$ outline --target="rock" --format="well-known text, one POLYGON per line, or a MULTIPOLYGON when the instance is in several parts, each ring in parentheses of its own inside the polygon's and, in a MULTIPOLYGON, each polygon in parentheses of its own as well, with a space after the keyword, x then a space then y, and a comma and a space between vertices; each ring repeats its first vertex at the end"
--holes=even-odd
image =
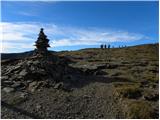
MULTIPOLYGON (((11 87, 15 89, 22 90, 26 90, 26 89, 32 92, 33 92, 36 90, 41 89, 44 87, 55 87, 53 88, 58 89, 60 88, 65 90, 66 91, 70 91, 70 87, 62 87, 63 85, 62 81, 68 84, 70 84, 74 83, 75 79, 74 81, 75 78, 72 74, 74 75, 81 74, 79 68, 78 70, 75 68, 68 66, 64 58, 59 58, 59 56, 49 54, 47 57, 34 55, 34 56, 27 57, 23 59, 19 59, 14 62, 14 65, 12 62, 8 62, 7 65, 3 65, 3 76, 6 76, 2 78, 4 79, 8 79, 14 82, 2 82, 2 84, 4 83, 7 85, 2 87, 11 87), (69 76, 66 75, 70 75, 71 73, 71 76, 69 76), (65 79, 65 77, 64 76, 67 76, 65 79), (50 79, 49 81, 47 80, 50 79)), ((89 74, 93 74, 95 70, 96 68, 97 70, 97 65, 93 66, 87 65, 84 67, 91 67, 90 69, 86 68, 89 73, 89 74)))
POLYGON ((35 66, 31 66, 30 69, 30 71, 36 72, 36 70, 35 66))
POLYGON ((36 90, 39 92, 43 90, 41 89, 36 90))
POLYGON ((14 91, 14 88, 9 87, 5 87, 4 89, 3 87, 3 91, 7 93, 9 93, 14 91))
POLYGON ((20 95, 21 98, 25 98, 25 100, 28 96, 28 93, 24 92, 23 91, 20 95))
POLYGON ((119 76, 123 74, 119 72, 118 72, 114 73, 110 76, 119 76))
POLYGON ((13 68, 16 70, 20 68, 22 66, 18 65, 17 65, 13 68))
POLYGON ((29 65, 33 64, 33 61, 27 61, 27 63, 25 64, 29 65))
POLYGON ((38 85, 37 87, 37 81, 33 81, 35 82, 30 83, 28 89, 29 91, 33 92, 37 89, 38 85))
POLYGON ((98 64, 97 67, 99 69, 105 69, 106 68, 106 64, 98 64))
POLYGON ((43 69, 39 69, 37 72, 37 73, 42 75, 46 75, 46 71, 43 69))
POLYGON ((157 87, 157 86, 158 85, 155 84, 151 85, 151 89, 152 87, 153 89, 157 87))
POLYGON ((118 67, 118 65, 114 64, 107 64, 106 67, 108 69, 114 69, 118 67))
POLYGON ((59 83, 58 83, 53 87, 56 89, 58 89, 62 87, 63 85, 63 83, 61 82, 59 83))
POLYGON ((33 80, 28 80, 25 82, 29 83, 33 82, 33 80))
POLYGON ((46 81, 35 81, 29 84, 28 90, 32 92, 34 92, 36 90, 41 91, 40 88, 45 87, 49 87, 49 81, 45 80, 46 81))
POLYGON ((43 107, 42 106, 38 104, 37 106, 36 104, 36 109, 39 110, 43 107))
POLYGON ((30 61, 33 62, 31 63, 35 65, 40 64, 40 61, 36 60, 37 61, 30 61))
POLYGON ((13 83, 13 82, 9 80, 5 81, 3 80, 2 82, 2 86, 8 85, 12 85, 13 83))
POLYGON ((98 70, 96 69, 88 69, 86 68, 81 71, 86 75, 92 75, 98 70))
POLYGON ((21 76, 26 76, 28 73, 24 68, 19 74, 21 76))
POLYGON ((99 70, 95 72, 94 71, 94 75, 107 75, 107 73, 103 71, 99 70))
POLYGON ((89 95, 84 95, 83 98, 91 98, 91 96, 89 95))
POLYGON ((70 92, 74 90, 72 89, 71 86, 63 84, 64 85, 60 88, 63 90, 67 92, 70 92))
POLYGON ((16 88, 20 87, 22 84, 20 82, 16 82, 12 85, 11 86, 11 87, 16 88))
POLYGON ((1 76, 1 80, 8 80, 9 77, 7 76, 1 76))

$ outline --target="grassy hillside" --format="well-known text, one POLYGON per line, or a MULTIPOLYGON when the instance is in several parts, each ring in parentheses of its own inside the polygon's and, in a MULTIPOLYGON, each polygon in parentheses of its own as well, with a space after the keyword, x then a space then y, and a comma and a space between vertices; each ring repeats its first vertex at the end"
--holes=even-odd
MULTIPOLYGON (((67 91, 63 89, 47 88, 39 88, 33 93, 28 92, 26 97, 21 97, 24 91, 16 91, 6 94, 2 89, 2 118, 69 118, 105 118, 145 118, 158 118, 159 102, 159 44, 149 44, 147 45, 142 45, 130 47, 122 48, 101 49, 99 48, 88 49, 84 49, 76 51, 66 51, 53 53, 63 58, 67 58, 69 65, 75 71, 69 71, 69 76, 63 76, 66 81, 71 81, 72 85, 72 91, 67 91)), ((8 68, 7 70, 11 68, 15 68, 12 74, 17 72, 14 63, 10 63, 4 60, 2 63, 2 70, 8 68)), ((18 63, 24 60, 20 60, 15 62, 17 66, 18 63)), ((64 83, 58 83, 57 86, 62 86, 64 83)), ((6 84, 11 82, 9 81, 4 81, 6 84)))
POLYGON ((86 65, 89 67, 93 66, 96 64, 107 64, 109 68, 105 68, 101 70, 105 76, 109 78, 116 79, 115 81, 112 81, 114 88, 114 93, 113 91, 114 96, 118 98, 121 102, 122 107, 124 107, 124 112, 127 118, 153 118, 154 115, 155 117, 155 112, 153 112, 158 110, 158 102, 154 102, 158 100, 159 92, 158 93, 159 74, 159 44, 150 44, 148 45, 142 45, 124 48, 101 49, 86 49, 77 51, 67 52, 62 52, 58 54, 61 56, 66 56, 71 57, 74 62, 74 63, 70 64, 73 66, 82 67, 86 65), (127 80, 129 82, 123 82, 123 80, 127 80))

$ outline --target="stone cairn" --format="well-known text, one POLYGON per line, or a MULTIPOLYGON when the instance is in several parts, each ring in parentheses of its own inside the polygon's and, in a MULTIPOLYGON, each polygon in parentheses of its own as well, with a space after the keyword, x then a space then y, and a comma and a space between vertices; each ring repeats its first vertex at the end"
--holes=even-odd
POLYGON ((69 74, 73 74, 75 70, 74 70, 68 66, 66 58, 62 58, 58 56, 47 50, 48 46, 50 48, 49 41, 43 31, 43 28, 41 28, 37 41, 35 43, 36 48, 33 55, 26 57, 27 58, 15 59, 16 60, 11 59, 2 63, 2 79, 1 77, 2 83, 2 87, 6 92, 6 88, 8 90, 12 89, 13 90, 28 90, 32 92, 36 90, 36 89, 40 89, 44 87, 49 87, 47 86, 58 88, 61 86, 59 83, 65 83, 71 81, 66 79, 69 74))
POLYGON ((36 53, 43 55, 46 55, 48 52, 47 48, 50 47, 49 43, 49 39, 46 38, 48 37, 44 34, 43 29, 44 28, 41 28, 37 41, 35 42, 36 50, 35 49, 36 53))

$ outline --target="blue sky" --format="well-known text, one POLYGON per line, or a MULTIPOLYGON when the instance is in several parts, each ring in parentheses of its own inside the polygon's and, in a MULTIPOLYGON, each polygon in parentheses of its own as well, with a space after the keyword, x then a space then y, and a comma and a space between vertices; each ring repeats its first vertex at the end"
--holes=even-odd
POLYGON ((3 42, 2 52, 21 52, 30 50, 35 49, 33 45, 36 39, 38 34, 41 27, 44 27, 44 31, 50 40, 51 47, 50 50, 54 50, 58 51, 63 50, 75 50, 83 48, 94 47, 99 47, 100 44, 111 44, 111 46, 128 45, 133 45, 150 43, 154 43, 158 42, 158 1, 152 1, 144 2, 146 1, 137 2, 139 1, 111 2, 107 1, 99 2, 59 2, 22 2, 11 2, 3 1, 1 4, 2 16, 2 20, 1 25, 3 29, 3 42))

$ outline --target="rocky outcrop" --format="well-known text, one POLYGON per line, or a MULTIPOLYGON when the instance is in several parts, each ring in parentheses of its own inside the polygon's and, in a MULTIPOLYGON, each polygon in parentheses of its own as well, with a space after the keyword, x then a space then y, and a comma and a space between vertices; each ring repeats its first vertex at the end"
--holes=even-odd
POLYGON ((2 62, 2 78, 1 76, 2 84, 2 89, 3 87, 5 91, 13 91, 10 89, 19 90, 28 90, 32 92, 43 87, 46 87, 55 86, 55 88, 59 88, 61 87, 56 87, 59 82, 63 82, 66 83, 67 81, 66 77, 68 74, 76 72, 73 68, 69 67, 65 58, 60 58, 57 56, 51 54, 45 55, 47 56, 34 55, 30 57, 22 59, 10 60, 2 62), (10 88, 5 88, 8 87, 10 88))

